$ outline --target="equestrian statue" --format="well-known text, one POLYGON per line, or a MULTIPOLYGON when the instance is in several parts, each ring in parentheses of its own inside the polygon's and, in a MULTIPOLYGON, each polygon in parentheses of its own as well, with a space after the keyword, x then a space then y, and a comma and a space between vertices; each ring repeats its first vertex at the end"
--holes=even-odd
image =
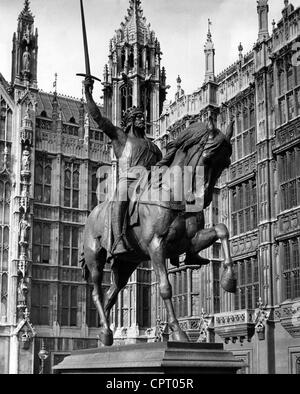
MULTIPOLYGON (((236 280, 230 253, 228 228, 223 224, 218 224, 210 228, 205 228, 204 210, 211 204, 216 183, 225 168, 229 166, 232 152, 231 139, 233 132, 233 122, 230 123, 225 134, 216 128, 211 116, 206 123, 195 122, 181 132, 179 136, 167 146, 167 152, 164 158, 156 145, 146 137, 143 109, 134 107, 128 110, 123 117, 122 127, 115 126, 111 121, 103 116, 92 95, 94 79, 90 74, 88 65, 84 83, 88 111, 99 127, 110 138, 113 151, 119 166, 119 180, 113 196, 95 207, 88 217, 84 228, 82 262, 85 280, 90 277, 93 284, 93 299, 100 317, 100 330, 99 337, 104 345, 109 346, 113 345, 113 333, 110 327, 110 313, 117 300, 119 292, 126 286, 131 275, 141 263, 150 260, 156 275, 160 293, 165 305, 172 340, 176 341, 189 342, 188 336, 181 328, 175 314, 172 299, 172 291, 166 266, 166 258, 176 262, 179 256, 185 254, 187 263, 199 266, 208 264, 209 260, 202 258, 199 253, 220 240, 223 248, 224 258, 221 285, 225 291, 234 293, 236 289, 236 280), (103 295, 102 284, 104 268, 109 262, 112 274, 110 289, 103 295), (169 198, 160 198, 163 194, 169 198), (186 178, 190 179, 187 187, 186 178)), ((87 47, 85 42, 85 52, 87 61, 87 47)))

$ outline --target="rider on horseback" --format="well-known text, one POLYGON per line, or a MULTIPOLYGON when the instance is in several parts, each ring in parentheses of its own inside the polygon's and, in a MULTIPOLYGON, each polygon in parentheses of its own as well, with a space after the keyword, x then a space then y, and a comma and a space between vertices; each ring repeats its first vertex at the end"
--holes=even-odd
POLYGON ((102 116, 98 106, 95 103, 92 96, 93 84, 93 80, 88 77, 85 80, 85 92, 88 110, 90 114, 103 132, 110 138, 115 156, 118 160, 119 166, 119 179, 114 201, 112 213, 112 227, 114 238, 114 243, 112 247, 111 253, 115 255, 123 253, 127 251, 127 247, 125 241, 123 232, 126 213, 129 204, 129 200, 139 180, 140 173, 139 169, 148 171, 162 158, 162 154, 158 147, 145 136, 145 123, 144 114, 141 108, 132 107, 123 115, 122 125, 123 129, 113 125, 110 120, 102 116))

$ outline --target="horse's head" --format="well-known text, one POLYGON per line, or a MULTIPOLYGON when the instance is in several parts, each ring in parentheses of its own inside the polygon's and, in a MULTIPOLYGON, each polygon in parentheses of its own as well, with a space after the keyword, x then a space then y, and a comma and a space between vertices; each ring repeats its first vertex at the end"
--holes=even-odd
POLYGON ((230 122, 225 133, 222 133, 216 126, 211 116, 207 123, 207 128, 209 135, 207 143, 203 155, 203 162, 205 170, 205 206, 209 205, 211 201, 214 188, 224 169, 228 168, 231 162, 230 158, 232 154, 232 149, 231 140, 234 129, 234 122, 230 122))

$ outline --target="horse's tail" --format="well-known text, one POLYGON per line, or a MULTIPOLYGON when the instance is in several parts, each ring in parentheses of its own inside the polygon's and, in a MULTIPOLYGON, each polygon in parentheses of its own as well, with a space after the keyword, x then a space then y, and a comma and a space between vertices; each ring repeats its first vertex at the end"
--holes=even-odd
POLYGON ((86 262, 84 254, 84 250, 81 252, 81 256, 79 261, 82 269, 82 276, 84 280, 88 281, 89 277, 89 272, 86 262))

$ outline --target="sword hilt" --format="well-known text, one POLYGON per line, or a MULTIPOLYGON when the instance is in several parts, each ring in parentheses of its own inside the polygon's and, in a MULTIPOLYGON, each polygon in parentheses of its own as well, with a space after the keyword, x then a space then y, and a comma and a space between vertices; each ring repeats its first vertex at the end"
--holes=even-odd
POLYGON ((94 76, 86 74, 81 73, 77 73, 76 76, 80 76, 85 78, 88 77, 94 80, 96 80, 100 82, 102 81, 98 78, 94 76))

